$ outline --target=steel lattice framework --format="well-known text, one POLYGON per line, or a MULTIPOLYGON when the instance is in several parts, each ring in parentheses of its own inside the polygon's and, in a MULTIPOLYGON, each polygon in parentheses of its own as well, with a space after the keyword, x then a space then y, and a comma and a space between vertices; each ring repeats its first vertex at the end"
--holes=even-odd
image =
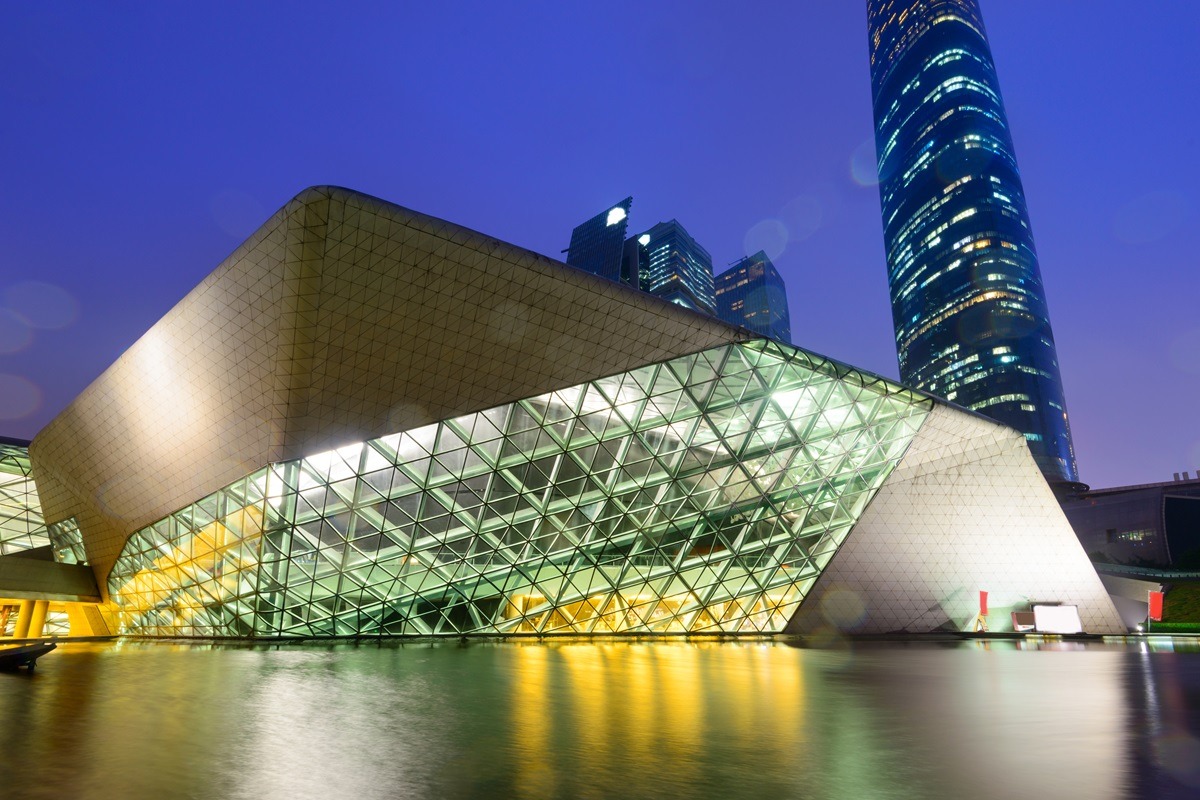
POLYGON ((27 446, 11 442, 0 441, 0 555, 50 544, 35 486, 30 474, 30 461, 27 446))
POLYGON ((781 631, 909 444, 933 402, 888 381, 778 343, 762 340, 719 347, 318 455, 270 465, 130 536, 107 582, 124 633, 166 636, 301 636, 472 633, 752 632, 781 631))

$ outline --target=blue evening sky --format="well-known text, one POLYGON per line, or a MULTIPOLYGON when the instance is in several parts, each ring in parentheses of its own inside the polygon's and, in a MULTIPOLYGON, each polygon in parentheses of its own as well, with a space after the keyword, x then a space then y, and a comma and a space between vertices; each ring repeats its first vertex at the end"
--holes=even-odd
MULTIPOLYGON (((635 3, 609 2, 260 3, 9 3, 0 37, 0 435, 31 437, 278 207, 307 185, 348 186, 558 258, 573 225, 632 193, 632 230, 675 217, 712 253, 718 269, 760 246, 772 251, 789 287, 795 343, 890 377, 897 376, 874 167, 864 1, 635 3)), ((1200 5, 1192 0, 984 1, 984 11, 1020 163, 1047 290, 1082 478, 1095 486, 1159 481, 1200 466, 1200 274, 1194 239, 1200 227, 1198 142, 1200 5)))

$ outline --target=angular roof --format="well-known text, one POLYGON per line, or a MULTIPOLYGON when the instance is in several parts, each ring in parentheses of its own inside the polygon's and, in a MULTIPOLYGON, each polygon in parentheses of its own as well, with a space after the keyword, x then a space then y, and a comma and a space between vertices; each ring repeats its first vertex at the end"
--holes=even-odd
POLYGON ((127 535, 263 465, 393 433, 751 336, 747 332, 474 231, 345 189, 315 186, 290 201, 116 361, 34 439, 30 452, 46 518, 51 524, 75 517, 84 533, 90 562, 102 584, 127 535))

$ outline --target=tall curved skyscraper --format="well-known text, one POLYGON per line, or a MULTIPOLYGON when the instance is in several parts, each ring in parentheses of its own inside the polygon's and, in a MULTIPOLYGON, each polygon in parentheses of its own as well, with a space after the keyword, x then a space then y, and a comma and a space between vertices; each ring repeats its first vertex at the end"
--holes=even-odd
POLYGON ((1023 431, 1042 471, 1051 482, 1078 481, 1078 477, 1053 336, 1023 189, 978 0, 868 0, 872 88, 880 191, 894 325, 902 380, 1023 431))

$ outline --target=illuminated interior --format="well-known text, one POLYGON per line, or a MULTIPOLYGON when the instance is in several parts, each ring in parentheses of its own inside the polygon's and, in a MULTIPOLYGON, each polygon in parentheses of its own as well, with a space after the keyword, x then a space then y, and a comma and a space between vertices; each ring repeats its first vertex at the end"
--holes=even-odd
POLYGON ((298 636, 476 633, 768 632, 782 629, 903 452, 928 412, 931 403, 896 385, 776 343, 759 341, 720 347, 420 428, 265 468, 131 535, 108 581, 122 633, 164 636, 298 636))
POLYGON ((14 440, 0 440, 0 555, 43 546, 50 544, 35 486, 30 474, 30 462, 27 443, 19 443, 14 440))

